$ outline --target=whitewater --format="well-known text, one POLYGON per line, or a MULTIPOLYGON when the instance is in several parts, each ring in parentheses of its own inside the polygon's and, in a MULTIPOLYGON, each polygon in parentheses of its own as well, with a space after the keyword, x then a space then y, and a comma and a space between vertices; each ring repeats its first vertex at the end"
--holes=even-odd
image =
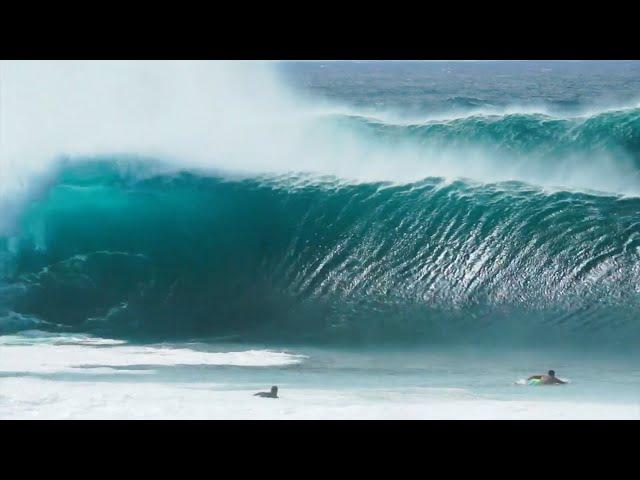
POLYGON ((640 337, 640 133, 640 64, 634 62, 9 62, 0 62, 0 418, 639 418, 640 384, 636 347, 640 337), (535 389, 521 384, 524 377, 552 368, 570 383, 564 387, 535 389), (251 394, 278 384, 281 399, 259 399, 251 394))

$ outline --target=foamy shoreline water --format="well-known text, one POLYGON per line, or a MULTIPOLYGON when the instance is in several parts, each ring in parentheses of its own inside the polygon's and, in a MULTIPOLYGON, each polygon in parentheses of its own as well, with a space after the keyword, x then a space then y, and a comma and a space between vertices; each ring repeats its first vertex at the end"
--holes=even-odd
POLYGON ((404 392, 386 389, 325 390, 286 388, 278 400, 254 397, 252 389, 234 390, 222 390, 223 386, 212 384, 133 384, 129 382, 74 382, 41 380, 26 378, 2 378, 0 382, 0 418, 5 419, 640 419, 640 406, 552 401, 505 401, 476 398, 463 391, 419 389, 404 392))
POLYGON ((637 372, 626 365, 558 356, 550 351, 524 360, 507 352, 464 351, 334 351, 310 348, 295 352, 264 349, 248 345, 245 350, 208 344, 138 345, 80 334, 59 335, 30 332, 22 335, 0 336, 0 419, 640 419, 640 389, 637 372), (531 387, 516 384, 517 376, 542 359, 562 367, 562 373, 571 374, 572 385, 556 387, 531 387), (254 392, 268 389, 272 383, 280 385, 280 399, 255 398, 254 392))

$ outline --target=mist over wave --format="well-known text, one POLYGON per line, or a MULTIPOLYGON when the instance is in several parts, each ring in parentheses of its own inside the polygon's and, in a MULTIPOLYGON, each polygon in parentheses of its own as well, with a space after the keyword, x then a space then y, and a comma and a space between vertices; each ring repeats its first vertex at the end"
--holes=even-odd
POLYGON ((532 113, 530 106, 518 113, 518 106, 495 107, 490 115, 473 108, 461 117, 448 118, 426 108, 423 117, 438 119, 406 125, 389 113, 387 121, 377 121, 350 106, 311 97, 284 85, 272 62, 172 62, 60 61, 12 62, 0 62, 2 110, 0 154, 1 165, 0 198, 5 213, 0 229, 6 229, 23 204, 36 192, 61 159, 100 155, 152 157, 178 168, 212 169, 251 174, 303 171, 358 181, 413 182, 427 177, 466 178, 486 182, 516 180, 549 187, 595 190, 616 194, 638 195, 638 107, 568 118, 532 113))
POLYGON ((635 106, 576 114, 536 111, 511 105, 480 112, 476 101, 449 115, 426 111, 420 122, 311 97, 284 85, 271 63, 230 62, 1 62, 0 67, 2 105, 0 131, 0 330, 14 331, 26 328, 79 329, 122 336, 214 336, 296 341, 433 340, 486 337, 531 340, 550 326, 572 338, 596 340, 600 335, 631 341, 638 338, 640 227, 640 109, 635 106))

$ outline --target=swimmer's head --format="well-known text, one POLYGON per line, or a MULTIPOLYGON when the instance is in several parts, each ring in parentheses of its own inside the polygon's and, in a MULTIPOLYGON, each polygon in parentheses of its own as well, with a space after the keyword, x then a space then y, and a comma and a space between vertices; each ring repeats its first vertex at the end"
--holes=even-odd
POLYGON ((276 393, 277 395, 278 387, 276 386, 272 386, 271 389, 271 393, 275 395, 276 393))
POLYGON ((553 370, 549 370, 548 373, 549 376, 554 377, 555 377, 555 371, 553 370))

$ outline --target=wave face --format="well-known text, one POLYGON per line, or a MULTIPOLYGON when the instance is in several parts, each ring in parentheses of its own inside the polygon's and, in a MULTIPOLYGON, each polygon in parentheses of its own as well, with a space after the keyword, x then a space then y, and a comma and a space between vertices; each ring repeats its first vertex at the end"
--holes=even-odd
POLYGON ((589 341, 640 340, 640 199, 561 191, 552 193, 518 182, 486 184, 431 178, 408 184, 368 183, 350 184, 333 179, 298 175, 259 177, 232 180, 192 171, 139 175, 151 166, 126 160, 103 159, 72 163, 61 169, 47 192, 20 214, 19 234, 1 239, 0 326, 6 331, 24 328, 69 329, 119 336, 177 338, 204 336, 248 340, 314 342, 403 341, 533 341, 537 338, 589 341))

